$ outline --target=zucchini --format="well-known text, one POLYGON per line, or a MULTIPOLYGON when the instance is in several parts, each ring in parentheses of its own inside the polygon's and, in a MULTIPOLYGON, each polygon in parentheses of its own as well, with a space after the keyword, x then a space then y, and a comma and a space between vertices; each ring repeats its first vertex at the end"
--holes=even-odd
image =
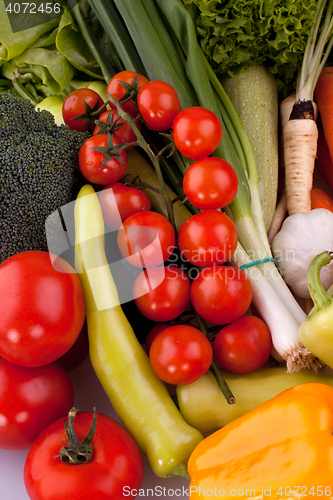
POLYGON ((262 65, 254 65, 234 77, 227 75, 221 76, 221 83, 233 104, 242 122, 251 142, 256 162, 258 173, 258 185, 266 232, 269 231, 273 218, 276 205, 278 182, 278 94, 275 79, 269 70, 262 65))

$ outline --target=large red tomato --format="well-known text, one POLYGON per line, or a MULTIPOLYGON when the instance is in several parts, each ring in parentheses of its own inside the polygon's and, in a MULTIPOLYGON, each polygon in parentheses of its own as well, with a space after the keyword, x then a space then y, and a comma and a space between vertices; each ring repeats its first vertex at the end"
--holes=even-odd
MULTIPOLYGON (((97 412, 97 427, 92 443, 93 452, 89 462, 76 464, 63 463, 59 457, 61 445, 67 446, 67 440, 63 420, 59 419, 45 429, 34 443, 28 453, 24 468, 24 480, 26 489, 31 500, 57 500, 64 498, 75 500, 87 499, 92 500, 118 500, 126 498, 130 492, 140 488, 143 477, 143 461, 138 447, 133 438, 123 426, 113 419, 97 412)), ((74 425, 79 441, 83 440, 89 431, 93 416, 93 412, 79 412, 74 419, 74 425)))
POLYGON ((83 293, 79 278, 72 267, 63 259, 42 251, 27 251, 16 254, 5 260, 0 266, 0 355, 11 362, 23 366, 40 366, 53 362, 63 355, 75 342, 82 328, 85 318, 85 309, 83 293), (56 259, 53 266, 51 261, 52 257, 56 259))
POLYGON ((153 268, 142 272, 136 279, 134 283, 133 290, 134 300, 137 307, 144 316, 154 321, 169 321, 177 317, 184 312, 190 300, 190 281, 186 274, 178 268, 173 266, 166 266, 153 268))
POLYGON ((43 366, 31 368, 15 365, 0 357, 0 448, 10 450, 22 450, 30 448, 40 432, 54 421, 66 415, 73 405, 74 399, 74 394, 71 381, 65 370, 55 363, 43 366))
POLYGON ((220 122, 216 115, 208 109, 197 106, 193 106, 182 110, 178 113, 173 122, 173 138, 176 146, 180 152, 186 157, 195 160, 203 158, 212 154, 219 145, 222 137, 222 127, 220 122))
POLYGON ((246 374, 254 371, 260 368, 268 359, 271 353, 272 347, 272 341, 270 332, 265 322, 259 318, 251 315, 245 315, 221 329, 214 339, 213 348, 215 359, 223 368, 231 372, 239 374, 246 374))
POLYGON ((236 320, 248 310, 252 300, 252 288, 249 280, 243 271, 232 266, 213 266, 202 270, 194 280, 191 286, 191 301, 194 308, 203 319, 211 323, 219 325, 224 325, 236 320))
POLYGON ((231 219, 225 214, 217 210, 208 210, 194 215, 185 220, 179 229, 178 238, 179 249, 184 257, 194 265, 201 267, 208 267, 214 265, 221 265, 231 258, 237 246, 237 233, 235 225, 231 219))
POLYGON ((166 217, 156 212, 149 211, 136 213, 127 218, 119 229, 117 241, 119 249, 122 255, 128 262, 137 267, 143 268, 154 267, 161 264, 169 258, 173 251, 175 246, 175 233, 173 227, 166 217))
POLYGON ((203 375, 209 368, 212 362, 213 352, 211 345, 206 336, 198 329, 188 325, 176 325, 165 329, 158 334, 152 343, 149 354, 152 367, 154 371, 160 379, 167 383, 175 385, 189 384, 195 381, 203 375))

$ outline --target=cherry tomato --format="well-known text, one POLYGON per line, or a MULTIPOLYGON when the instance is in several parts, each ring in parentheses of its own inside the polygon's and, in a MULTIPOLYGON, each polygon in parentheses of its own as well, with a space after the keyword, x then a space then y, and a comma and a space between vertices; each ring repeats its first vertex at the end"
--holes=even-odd
POLYGON ((182 110, 178 113, 173 122, 173 138, 176 146, 180 152, 186 157, 195 160, 203 158, 212 154, 219 145, 222 137, 222 127, 220 122, 216 115, 211 111, 205 108, 197 106, 193 106, 182 110))
POLYGON ((245 314, 251 304, 252 298, 252 288, 250 282, 244 272, 232 266, 215 266, 203 269, 193 281, 191 287, 191 301, 194 308, 203 319, 211 323, 219 325, 224 325, 232 322, 245 314))
POLYGON ((250 373, 260 368, 268 359, 271 353, 272 347, 272 341, 269 329, 264 321, 257 317, 249 315, 245 315, 232 323, 224 327, 216 336, 214 340, 213 347, 214 356, 217 362, 225 369, 233 373, 242 374, 250 373))
POLYGON ((101 206, 105 223, 109 227, 116 230, 120 228, 121 224, 130 216, 136 213, 146 211, 150 211, 151 207, 150 199, 147 194, 137 188, 131 187, 121 183, 115 183, 104 187, 99 194, 99 199, 101 206))
POLYGON ((148 128, 157 131, 164 131, 171 128, 174 119, 181 109, 181 107, 177 92, 171 85, 165 82, 157 80, 148 82, 140 88, 137 98, 137 103, 142 117, 148 128))
POLYGON ((86 88, 81 88, 70 93, 64 101, 62 108, 62 113, 65 124, 69 126, 69 129, 84 132, 92 130, 95 118, 90 120, 86 118, 78 120, 72 119, 83 114, 86 112, 84 101, 92 108, 98 103, 98 109, 103 105, 103 101, 97 92, 86 88))
MULTIPOLYGON (((59 419, 46 428, 35 441, 27 455, 24 470, 24 481, 27 492, 31 500, 58 500, 63 497, 73 500, 81 500, 85 498, 92 500, 117 500, 124 499, 129 491, 140 488, 143 477, 143 461, 137 445, 132 437, 125 428, 113 419, 97 412, 97 425, 92 444, 93 450, 91 459, 87 463, 73 464, 63 463, 58 456, 62 445, 67 446, 67 440, 63 420, 59 419)), ((93 412, 78 412, 75 418, 74 425, 79 441, 83 440, 87 434, 92 421, 93 412)))
POLYGON ((202 376, 209 368, 212 362, 213 352, 211 345, 206 336, 196 328, 188 325, 177 325, 164 329, 153 341, 150 350, 150 360, 153 370, 160 379, 167 383, 177 385, 184 385, 192 383, 202 376))
POLYGON ((220 265, 224 263, 232 257, 237 245, 237 233, 236 228, 232 220, 225 213, 215 210, 208 210, 194 215, 190 217, 181 225, 178 235, 178 242, 179 248, 182 254, 189 262, 200 267, 208 267, 215 264, 220 265))
POLYGON ((24 367, 13 364, 0 357, 0 448, 8 450, 22 450, 29 449, 40 432, 54 421, 66 415, 73 405, 74 399, 74 393, 72 384, 68 375, 61 367, 54 363, 38 367, 24 367))
MULTIPOLYGON (((106 123, 109 115, 111 114, 111 122, 112 124, 117 120, 117 125, 123 124, 114 130, 113 135, 115 137, 123 143, 130 143, 134 142, 138 139, 135 134, 130 125, 125 122, 122 118, 117 119, 118 117, 118 111, 113 109, 114 110, 108 110, 104 112, 99 116, 98 120, 102 122, 106 123)), ((102 129, 96 124, 92 134, 95 135, 102 129)), ((141 128, 140 122, 136 121, 136 125, 140 132, 141 128)), ((134 145, 127 148, 126 147, 126 151, 129 151, 134 148, 134 145)), ((134 119, 134 115, 130 115, 133 119, 134 119)))
MULTIPOLYGON (((106 148, 108 143, 108 134, 103 134, 90 137, 84 142, 79 152, 79 166, 82 174, 89 182, 101 185, 105 185, 117 182, 125 173, 127 165, 127 156, 125 150, 120 153, 124 164, 122 164, 120 160, 113 156, 102 169, 101 167, 105 158, 105 154, 101 152, 97 151, 91 148, 100 147, 106 148)), ((112 137, 113 146, 121 145, 121 141, 115 137, 112 137)))
POLYGON ((136 279, 133 286, 134 301, 140 312, 146 317, 154 321, 169 321, 179 316, 186 308, 190 300, 190 281, 186 274, 178 268, 173 266, 167 266, 165 267, 156 267, 142 272, 136 279))
POLYGON ((40 366, 53 362, 63 355, 72 346, 79 335, 85 319, 85 310, 83 293, 80 281, 73 268, 63 259, 42 251, 27 251, 16 254, 5 260, 0 266, 0 355, 11 362, 23 366, 40 366), (52 266, 51 258, 55 259, 52 266))
POLYGON ((155 212, 149 211, 145 212, 140 212, 132 215, 125 220, 119 230, 117 240, 119 249, 122 255, 128 262, 137 267, 142 268, 146 268, 158 266, 167 260, 173 252, 175 244, 175 233, 173 227, 166 217, 155 212))
POLYGON ((87 358, 89 354, 89 341, 88 336, 87 325, 86 320, 78 337, 72 347, 62 356, 57 360, 57 364, 61 366, 66 372, 70 371, 74 369, 84 362, 87 358))
POLYGON ((145 341, 145 349, 148 356, 149 356, 150 348, 153 341, 159 333, 170 326, 168 323, 160 323, 158 324, 157 324, 153 327, 149 331, 145 341))
MULTIPOLYGON (((115 99, 119 101, 123 96, 127 92, 121 81, 132 84, 136 74, 138 81, 138 88, 142 87, 146 83, 149 81, 147 78, 140 74, 130 70, 126 70, 118 73, 112 77, 107 86, 106 92, 112 95, 115 99)), ((138 108, 135 102, 131 99, 123 105, 123 110, 135 116, 138 114, 138 108)), ((114 107, 111 102, 109 106, 114 107)))
POLYGON ((238 187, 238 178, 236 172, 229 163, 222 159, 214 157, 208 157, 193 162, 186 171, 183 180, 183 188, 186 195, 189 200, 193 205, 201 210, 211 210, 223 208, 230 204, 233 200, 237 193, 238 187))

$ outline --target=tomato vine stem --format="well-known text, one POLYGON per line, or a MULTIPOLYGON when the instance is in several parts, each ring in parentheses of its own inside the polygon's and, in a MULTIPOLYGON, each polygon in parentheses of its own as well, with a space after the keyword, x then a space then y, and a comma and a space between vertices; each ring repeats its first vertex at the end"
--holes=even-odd
MULTIPOLYGON (((213 360, 210 368, 228 404, 234 404, 236 401, 234 396, 218 368, 214 360, 213 360)), ((204 321, 196 311, 194 311, 194 315, 199 328, 204 335, 208 338, 208 330, 206 325, 204 321)))
POLYGON ((155 170, 158 180, 161 194, 163 197, 166 207, 169 221, 172 225, 175 231, 175 234, 177 234, 177 230, 175 222, 173 203, 168 193, 163 177, 159 161, 159 156, 154 154, 147 142, 145 140, 138 128, 134 120, 124 111, 122 106, 120 102, 113 98, 112 94, 107 94, 107 101, 111 103, 116 106, 118 112, 118 116, 120 117, 131 127, 137 138, 137 145, 141 147, 146 153, 151 161, 155 170))

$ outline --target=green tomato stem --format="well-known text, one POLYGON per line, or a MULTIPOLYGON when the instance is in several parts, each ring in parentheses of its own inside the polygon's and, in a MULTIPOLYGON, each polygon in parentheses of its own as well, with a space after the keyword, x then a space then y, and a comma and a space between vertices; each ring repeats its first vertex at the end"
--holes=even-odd
POLYGON ((150 159, 152 163, 156 173, 158 179, 160 191, 163 197, 166 207, 169 221, 172 225, 176 234, 177 232, 175 221, 173 203, 168 193, 163 177, 161 169, 159 160, 159 156, 154 154, 142 135, 137 126, 134 120, 124 111, 122 106, 111 94, 107 94, 107 100, 116 106, 118 112, 118 116, 122 118, 125 122, 129 124, 135 134, 137 138, 137 143, 146 153, 150 159))
MULTIPOLYGON (((224 396, 228 404, 235 404, 235 398, 229 387, 226 382, 219 370, 214 360, 213 360, 210 368, 218 384, 220 389, 224 396)), ((200 329, 203 334, 208 338, 208 330, 206 325, 203 319, 199 315, 195 310, 194 312, 195 318, 200 329)))

